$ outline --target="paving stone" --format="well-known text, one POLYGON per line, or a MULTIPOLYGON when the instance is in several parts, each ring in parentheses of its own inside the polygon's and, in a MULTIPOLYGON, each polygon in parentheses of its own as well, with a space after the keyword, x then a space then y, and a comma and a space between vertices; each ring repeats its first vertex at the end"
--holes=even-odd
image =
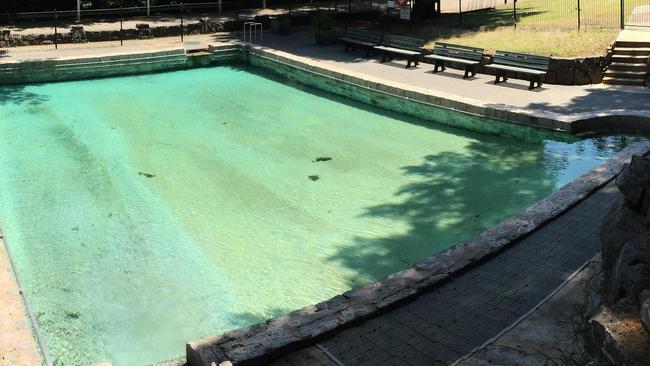
POLYGON ((514 246, 479 266, 464 273, 431 292, 420 296, 414 301, 337 335, 323 342, 326 346, 333 345, 329 352, 346 365, 358 364, 359 360, 352 352, 340 352, 336 345, 352 343, 357 334, 372 333, 373 343, 363 349, 363 353, 374 355, 368 360, 388 360, 380 364, 392 364, 396 352, 403 352, 402 364, 424 365, 426 359, 429 365, 439 362, 447 364, 486 341, 533 308, 570 275, 597 252, 600 244, 598 233, 599 223, 608 207, 621 194, 610 188, 612 184, 591 196, 551 223, 535 232, 514 246), (385 327, 393 330, 389 332, 371 331, 385 327))

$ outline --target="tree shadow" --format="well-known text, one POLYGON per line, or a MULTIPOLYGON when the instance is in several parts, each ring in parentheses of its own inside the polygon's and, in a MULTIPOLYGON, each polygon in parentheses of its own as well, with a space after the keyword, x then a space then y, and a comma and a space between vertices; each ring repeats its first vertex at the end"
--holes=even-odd
POLYGON ((44 95, 28 91, 26 86, 0 86, 0 105, 10 104, 14 104, 31 106, 35 106, 45 102, 49 101, 49 97, 44 95))
MULTIPOLYGON (((451 38, 481 31, 492 30, 501 27, 511 27, 515 24, 512 9, 502 8, 486 9, 468 12, 463 12, 461 16, 457 13, 445 13, 433 18, 418 20, 410 32, 408 24, 401 22, 391 24, 389 29, 390 33, 402 34, 425 39, 429 41, 434 40, 451 38)), ((541 15, 547 12, 531 7, 518 7, 517 12, 517 17, 518 21, 527 18, 541 15)))
MULTIPOLYGON (((399 225, 406 224, 408 228, 403 233, 381 237, 356 237, 353 241, 328 259, 355 272, 350 282, 351 287, 359 286, 405 268, 450 246, 471 238, 482 231, 523 210, 531 204, 553 192, 556 188, 559 174, 569 163, 567 155, 555 152, 551 142, 532 144, 512 140, 506 144, 502 141, 488 141, 470 142, 466 153, 444 152, 426 156, 421 164, 402 167, 403 174, 416 179, 416 183, 405 184, 395 193, 393 202, 368 207, 362 216, 375 218, 399 225)), ((588 145, 605 157, 635 140, 622 138, 604 138, 575 142, 573 154, 584 157, 588 145)))

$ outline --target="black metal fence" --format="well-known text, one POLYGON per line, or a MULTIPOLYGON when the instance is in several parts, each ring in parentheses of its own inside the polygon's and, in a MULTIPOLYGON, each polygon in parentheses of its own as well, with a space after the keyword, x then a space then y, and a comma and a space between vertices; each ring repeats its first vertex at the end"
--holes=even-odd
POLYGON ((343 24, 362 22, 367 26, 387 29, 391 23, 400 22, 412 25, 427 18, 432 18, 433 23, 453 27, 466 27, 491 28, 507 26, 527 29, 560 30, 607 28, 613 29, 631 25, 638 26, 650 26, 650 0, 414 0, 422 3, 413 5, 409 4, 410 12, 404 13, 404 6, 396 6, 393 0, 328 0, 324 1, 302 0, 223 0, 208 2, 180 3, 150 6, 124 6, 101 9, 69 9, 34 12, 0 13, 0 49, 31 49, 81 47, 86 44, 98 44, 120 45, 136 40, 143 42, 165 38, 181 41, 187 37, 224 31, 240 31, 243 22, 254 20, 265 24, 265 29, 269 29, 270 19, 284 14, 290 16, 292 25, 308 25, 312 13, 327 11, 343 24))
POLYGON ((650 0, 495 0, 489 10, 473 11, 471 5, 479 2, 485 6, 489 6, 489 0, 442 0, 444 5, 446 1, 452 9, 455 2, 458 16, 458 24, 464 26, 512 26, 528 29, 553 30, 608 29, 623 28, 627 26, 638 26, 645 27, 650 26, 650 0))

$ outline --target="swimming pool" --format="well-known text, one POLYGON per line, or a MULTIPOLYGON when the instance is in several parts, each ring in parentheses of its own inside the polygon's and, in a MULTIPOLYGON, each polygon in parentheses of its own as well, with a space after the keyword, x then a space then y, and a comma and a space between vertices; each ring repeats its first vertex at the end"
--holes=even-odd
POLYGON ((132 77, 0 88, 0 222, 48 347, 59 365, 109 361, 116 365, 148 364, 181 354, 185 341, 250 324, 333 296, 350 288, 384 276, 472 236, 519 211, 606 159, 631 141, 624 137, 565 142, 541 138, 535 143, 449 128, 369 107, 245 69, 220 67, 132 77))

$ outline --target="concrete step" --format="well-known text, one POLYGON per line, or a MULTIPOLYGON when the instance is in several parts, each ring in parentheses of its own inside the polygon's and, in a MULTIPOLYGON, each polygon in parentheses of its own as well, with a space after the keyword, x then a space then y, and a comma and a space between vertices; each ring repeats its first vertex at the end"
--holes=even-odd
POLYGON ((623 71, 645 71, 648 69, 648 65, 644 63, 630 63, 612 62, 610 65, 610 70, 623 71))
POLYGON ((616 41, 615 44, 615 48, 623 47, 626 48, 650 48, 650 41, 616 41))
POLYGON ((624 79, 618 78, 606 77, 602 80, 604 84, 613 85, 622 85, 641 86, 645 86, 644 81, 633 79, 624 79))
POLYGON ((612 57, 612 62, 633 63, 647 63, 648 61, 648 56, 634 55, 618 55, 614 54, 612 57))
POLYGON ((646 47, 640 48, 620 47, 616 47, 613 51, 614 55, 641 55, 650 56, 650 48, 644 48, 646 47))
POLYGON ((613 70, 609 69, 605 74, 605 76, 614 78, 627 79, 636 79, 644 81, 646 77, 647 73, 648 72, 642 71, 627 71, 613 70))

